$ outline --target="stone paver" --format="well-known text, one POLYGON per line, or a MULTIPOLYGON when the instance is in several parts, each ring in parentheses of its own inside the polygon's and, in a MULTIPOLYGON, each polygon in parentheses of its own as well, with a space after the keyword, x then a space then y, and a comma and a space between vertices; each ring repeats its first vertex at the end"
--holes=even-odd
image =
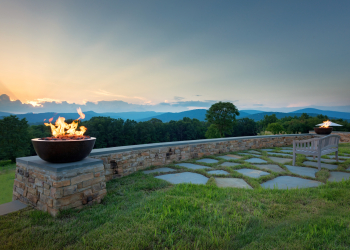
POLYGON ((218 161, 219 160, 204 158, 206 159, 201 159, 196 161, 196 162, 209 163, 217 163, 218 161))
MULTIPOLYGON (((334 159, 327 159, 321 158, 321 162, 332 163, 336 162, 336 160, 334 159)), ((317 161, 317 157, 316 156, 314 160, 313 157, 306 157, 307 160, 312 160, 310 161, 315 160, 317 161)), ((344 160, 338 160, 338 162, 344 162, 344 160)))
POLYGON ((273 188, 284 189, 301 188, 316 187, 324 184, 322 183, 317 181, 309 180, 297 177, 287 176, 280 176, 278 177, 261 184, 262 188, 273 188))
POLYGON ((254 154, 261 154, 261 152, 253 150, 249 150, 248 152, 254 154))
POLYGON ((292 147, 279 147, 282 149, 286 149, 289 150, 287 149, 291 150, 294 148, 292 147))
POLYGON ((220 187, 227 187, 238 188, 242 188, 253 189, 251 186, 246 183, 243 179, 237 178, 215 178, 217 186, 220 187))
POLYGON ((259 158, 252 158, 244 161, 247 161, 245 162, 254 163, 266 163, 268 162, 259 158))
MULTIPOLYGON (((321 168, 326 168, 332 170, 337 169, 337 167, 339 166, 330 164, 322 163, 321 161, 321 168)), ((306 161, 302 163, 309 166, 311 166, 317 167, 317 162, 306 161)))
POLYGON ((211 170, 213 171, 208 171, 209 174, 222 175, 226 175, 230 174, 226 171, 222 170, 211 170))
MULTIPOLYGON (((342 156, 338 155, 338 158, 349 159, 350 159, 350 157, 344 156, 342 156)), ((335 155, 326 155, 330 158, 335 158, 335 155)))
POLYGON ((287 150, 280 150, 280 152, 289 153, 293 153, 293 150, 287 149, 289 150, 285 149, 287 150))
POLYGON ((318 170, 313 168, 303 167, 297 166, 285 165, 288 169, 291 172, 302 176, 306 176, 314 178, 316 178, 315 173, 319 171, 318 170))
POLYGON ((152 170, 147 170, 142 172, 146 174, 147 174, 159 172, 161 173, 162 172, 173 172, 177 170, 175 170, 170 168, 164 167, 166 168, 160 168, 152 170))
POLYGON ((328 181, 335 182, 339 182, 343 180, 341 179, 348 180, 350 179, 350 173, 338 172, 330 172, 330 178, 329 176, 328 181))
POLYGON ((235 158, 240 159, 243 157, 241 156, 231 154, 227 154, 229 155, 225 155, 227 156, 235 158))
POLYGON ((16 201, 13 201, 3 204, 0 205, 0 216, 3 215, 14 212, 18 211, 27 207, 27 205, 22 203, 18 200, 14 200, 16 201))
POLYGON ((180 173, 163 175, 155 177, 156 178, 160 179, 165 180, 173 184, 187 183, 198 184, 206 184, 209 178, 206 177, 200 174, 188 172, 182 172, 184 173, 180 173))
POLYGON ((211 169, 210 167, 199 165, 188 163, 178 163, 180 164, 176 164, 176 165, 184 167, 195 170, 198 169, 211 169))
POLYGON ((292 157, 292 155, 290 154, 280 153, 276 153, 270 152, 272 153, 268 153, 268 155, 274 155, 283 156, 292 157))
POLYGON ((268 158, 275 162, 279 163, 284 164, 288 162, 292 161, 292 159, 286 158, 272 157, 270 157, 268 158))
POLYGON ((270 173, 259 170, 252 169, 248 169, 244 168, 245 169, 234 170, 244 175, 254 178, 258 178, 262 176, 269 175, 270 173))
POLYGON ((241 163, 236 163, 228 162, 225 162, 219 166, 225 166, 229 167, 234 166, 241 165, 241 163))
POLYGON ((263 151, 267 151, 267 152, 276 150, 274 149, 260 149, 263 151))
POLYGON ((253 165, 256 166, 256 167, 261 169, 270 170, 276 172, 284 172, 286 171, 277 165, 269 164, 263 165, 263 164, 261 165, 253 165))
POLYGON ((346 170, 349 171, 350 171, 350 167, 346 170))
MULTIPOLYGON (((219 156, 217 157, 225 160, 235 160, 240 159, 238 158, 229 156, 225 155, 226 156, 219 156)), ((239 157, 241 158, 243 157, 239 157)))
POLYGON ((240 153, 238 154, 245 155, 253 156, 257 157, 261 157, 261 155, 254 154, 250 153, 240 153))

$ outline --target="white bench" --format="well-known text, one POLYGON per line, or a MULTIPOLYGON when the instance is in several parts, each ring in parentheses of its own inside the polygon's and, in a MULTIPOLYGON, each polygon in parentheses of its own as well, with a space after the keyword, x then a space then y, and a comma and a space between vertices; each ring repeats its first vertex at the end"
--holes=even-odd
POLYGON ((312 155, 315 160, 316 155, 317 156, 318 164, 318 169, 321 170, 321 156, 335 152, 335 156, 337 163, 338 161, 338 145, 340 140, 340 136, 336 135, 329 135, 322 138, 316 138, 305 140, 293 140, 293 166, 295 165, 296 155, 297 154, 312 155))

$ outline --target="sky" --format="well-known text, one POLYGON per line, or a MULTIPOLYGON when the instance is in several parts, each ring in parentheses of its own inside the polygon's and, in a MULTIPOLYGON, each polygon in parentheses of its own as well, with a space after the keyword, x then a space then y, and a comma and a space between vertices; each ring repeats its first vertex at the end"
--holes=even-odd
POLYGON ((304 107, 326 106, 331 110, 341 106, 346 110, 350 104, 350 1, 311 1, 231 1, 96 1, 88 0, 34 1, 1 0, 0 8, 0 111, 19 113, 29 111, 46 111, 65 112, 75 110, 77 106, 98 112, 152 111, 173 112, 207 107, 218 101, 233 102, 239 109, 278 110, 294 110, 304 107))

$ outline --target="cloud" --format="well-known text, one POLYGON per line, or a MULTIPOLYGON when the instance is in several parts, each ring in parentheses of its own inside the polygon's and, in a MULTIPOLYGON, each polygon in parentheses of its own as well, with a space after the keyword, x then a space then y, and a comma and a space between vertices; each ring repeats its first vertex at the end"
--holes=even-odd
POLYGON ((265 106, 262 104, 253 104, 253 106, 265 106))
POLYGON ((184 97, 174 96, 174 100, 179 101, 184 100, 182 99, 186 99, 184 97))
POLYGON ((80 107, 83 111, 93 111, 98 113, 111 112, 116 112, 147 111, 170 112, 179 112, 191 109, 208 108, 217 101, 213 100, 195 101, 163 102, 155 105, 146 103, 144 104, 134 104, 119 100, 105 101, 91 102, 87 101, 85 104, 69 103, 65 101, 56 100, 44 98, 33 101, 27 103, 23 103, 19 100, 11 101, 8 95, 4 94, 0 96, 0 111, 16 113, 23 113, 34 112, 36 113, 53 112, 61 113, 66 112, 76 112, 76 109, 80 107))

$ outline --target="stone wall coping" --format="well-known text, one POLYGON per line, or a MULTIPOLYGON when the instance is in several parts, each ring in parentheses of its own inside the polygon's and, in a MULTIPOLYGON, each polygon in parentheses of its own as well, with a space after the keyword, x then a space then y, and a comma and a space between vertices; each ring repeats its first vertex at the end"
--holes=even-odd
POLYGON ((20 163, 46 170, 54 172, 60 172, 75 169, 82 167, 94 166, 95 165, 99 164, 103 164, 103 161, 99 159, 96 159, 88 157, 82 160, 77 162, 65 163, 50 163, 43 160, 37 156, 31 156, 29 157, 25 157, 17 158, 15 162, 20 163))
POLYGON ((124 146, 105 148, 97 149, 93 149, 89 156, 95 156, 111 154, 137 150, 157 148, 164 147, 172 147, 189 145, 193 145, 209 143, 218 143, 228 141, 238 141, 242 140, 261 139, 273 138, 303 136, 311 134, 285 134, 281 135, 273 135, 255 136, 233 137, 210 139, 195 140, 181 141, 170 142, 156 143, 145 144, 135 145, 124 146))

